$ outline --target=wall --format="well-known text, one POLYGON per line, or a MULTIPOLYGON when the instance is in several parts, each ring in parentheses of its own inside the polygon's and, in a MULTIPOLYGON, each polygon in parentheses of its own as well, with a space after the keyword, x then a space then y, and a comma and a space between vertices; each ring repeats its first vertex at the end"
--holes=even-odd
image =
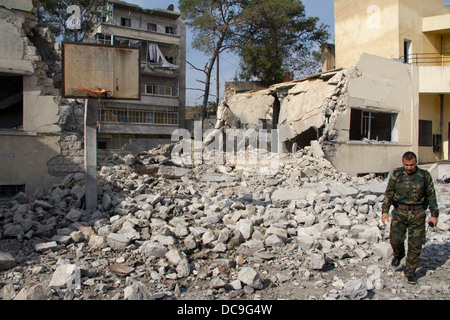
POLYGON ((355 65, 362 53, 367 53, 392 59, 399 58, 400 47, 398 41, 398 0, 335 0, 335 39, 336 67, 340 67, 349 68, 355 65))
POLYGON ((53 157, 58 156, 60 151, 58 143, 59 136, 45 136, 29 134, 18 134, 9 136, 0 135, 0 162, 3 168, 7 168, 7 170, 3 169, 0 174, 0 185, 20 185, 25 184, 27 193, 33 193, 40 187, 50 186, 58 181, 58 178, 52 176, 48 173, 47 162, 53 157))
POLYGON ((335 12, 336 66, 348 68, 356 64, 360 54, 366 53, 392 59, 398 59, 404 57, 404 40, 412 40, 412 53, 433 53, 441 51, 441 35, 434 33, 422 33, 422 17, 444 14, 447 10, 441 0, 432 0, 428 1, 418 0, 335 0, 335 12))

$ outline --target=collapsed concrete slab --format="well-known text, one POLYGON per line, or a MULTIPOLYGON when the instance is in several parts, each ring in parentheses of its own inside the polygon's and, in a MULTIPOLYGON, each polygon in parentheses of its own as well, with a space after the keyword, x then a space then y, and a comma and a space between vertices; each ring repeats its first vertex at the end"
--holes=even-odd
POLYGON ((390 171, 401 164, 401 154, 414 148, 413 138, 418 128, 412 124, 414 115, 418 113, 418 96, 411 75, 414 71, 414 67, 400 62, 364 54, 357 65, 348 69, 339 69, 309 76, 303 79, 273 85, 266 89, 243 92, 227 88, 225 97, 218 109, 216 129, 237 128, 247 128, 277 130, 280 152, 292 152, 310 145, 313 140, 318 142, 326 157, 338 170, 354 175, 361 175, 372 173, 387 175, 390 171))

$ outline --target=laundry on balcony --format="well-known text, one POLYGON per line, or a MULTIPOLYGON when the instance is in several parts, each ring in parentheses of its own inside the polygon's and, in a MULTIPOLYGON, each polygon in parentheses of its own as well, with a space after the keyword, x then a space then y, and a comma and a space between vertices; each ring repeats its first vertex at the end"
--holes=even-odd
POLYGON ((178 69, 179 67, 173 64, 169 63, 162 53, 157 43, 148 42, 149 58, 150 63, 155 63, 159 65, 158 67, 161 67, 174 69, 178 69))

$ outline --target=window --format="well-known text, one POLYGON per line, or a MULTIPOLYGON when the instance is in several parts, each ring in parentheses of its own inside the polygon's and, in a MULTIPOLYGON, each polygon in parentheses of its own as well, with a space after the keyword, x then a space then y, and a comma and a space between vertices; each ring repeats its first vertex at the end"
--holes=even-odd
POLYGON ((127 18, 123 18, 122 16, 121 21, 121 26, 127 27, 131 27, 131 19, 127 18))
POLYGON ((363 139, 382 141, 392 141, 393 131, 397 116, 396 114, 378 112, 366 111, 355 109, 351 109, 350 132, 350 140, 365 140, 363 139))
POLYGON ((419 120, 419 146, 433 146, 432 121, 424 120, 419 120))
POLYGON ((154 85, 146 85, 145 88, 145 93, 148 94, 156 94, 157 90, 156 92, 156 86, 154 85))
POLYGON ((25 185, 0 185, 0 199, 3 198, 11 198, 15 196, 19 193, 21 192, 25 192, 25 185))
POLYGON ((97 43, 100 44, 104 44, 111 45, 112 43, 112 37, 111 35, 101 34, 97 34, 97 43))
POLYGON ((145 94, 156 95, 173 96, 173 89, 171 86, 167 86, 157 85, 146 84, 145 87, 145 94))
POLYGON ((23 80, 21 76, 0 76, 0 129, 14 130, 23 128, 23 80))
POLYGON ((150 31, 155 31, 156 33, 157 29, 157 25, 152 23, 147 23, 147 30, 150 31))
POLYGON ((167 26, 166 27, 166 34, 170 34, 175 35, 176 33, 176 29, 175 27, 167 26))

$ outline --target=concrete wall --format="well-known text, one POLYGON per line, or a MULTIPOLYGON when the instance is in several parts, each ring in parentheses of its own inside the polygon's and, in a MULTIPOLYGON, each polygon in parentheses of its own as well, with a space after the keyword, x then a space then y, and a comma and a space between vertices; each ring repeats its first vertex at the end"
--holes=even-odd
POLYGON ((343 67, 348 68, 356 64, 361 54, 366 53, 390 59, 398 59, 404 56, 404 40, 412 40, 412 53, 435 53, 441 51, 441 35, 431 32, 424 34, 422 30, 424 17, 443 14, 447 11, 442 0, 432 0, 428 1, 418 0, 335 0, 335 21, 336 67, 343 67))
POLYGON ((60 153, 60 149, 58 144, 59 136, 49 136, 20 134, 14 135, 0 135, 0 161, 2 168, 0 175, 0 185, 20 185, 24 184, 26 187, 25 192, 32 194, 41 186, 48 187, 54 184, 60 179, 50 175, 48 172, 47 163, 52 157, 57 157, 60 153))
POLYGON ((417 143, 418 125, 416 121, 419 103, 417 87, 411 76, 412 66, 395 61, 365 54, 361 57, 355 68, 360 72, 359 76, 349 80, 346 101, 347 110, 338 116, 336 153, 331 160, 338 170, 352 174, 374 172, 383 173, 388 172, 397 166, 401 165, 401 156, 407 151, 417 152, 417 143), (398 114, 395 126, 395 133, 391 142, 361 141, 349 141, 350 119, 350 108, 398 114))
POLYGON ((399 28, 398 5, 398 0, 335 0, 335 39, 336 67, 350 68, 356 64, 359 58, 362 53, 367 53, 388 58, 399 58, 400 47, 398 41, 399 28))

